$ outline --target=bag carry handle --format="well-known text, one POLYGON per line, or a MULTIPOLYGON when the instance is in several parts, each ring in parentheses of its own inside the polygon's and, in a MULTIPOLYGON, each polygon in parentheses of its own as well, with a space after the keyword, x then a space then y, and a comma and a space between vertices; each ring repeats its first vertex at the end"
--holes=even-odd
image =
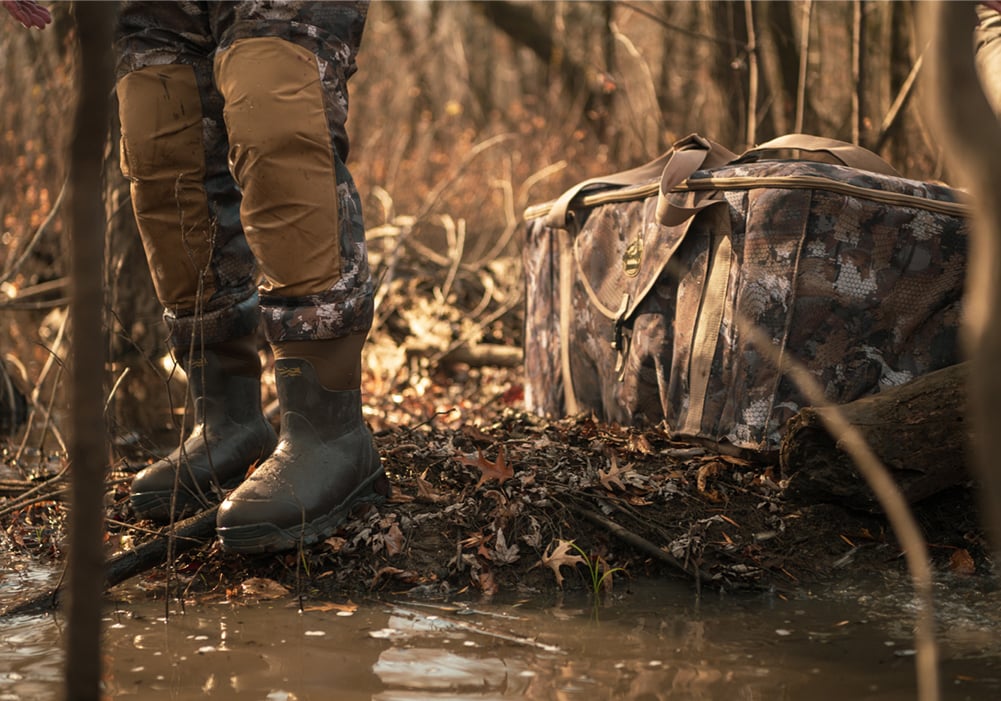
POLYGON ((693 133, 675 142, 671 149, 654 160, 635 168, 610 175, 596 177, 582 182, 563 193, 552 205, 546 219, 546 226, 564 230, 573 221, 573 213, 570 209, 574 199, 590 188, 632 186, 661 178, 661 194, 679 184, 701 167, 714 167, 728 163, 737 155, 717 143, 693 133))
POLYGON ((570 210, 570 206, 575 198, 586 190, 592 188, 633 185, 653 179, 660 174, 671 155, 670 150, 653 161, 636 168, 609 175, 596 177, 583 181, 563 193, 552 205, 546 219, 546 226, 558 229, 565 229, 573 219, 573 214, 570 210))
POLYGON ((900 177, 899 172, 877 154, 862 147, 830 138, 798 133, 794 133, 781 136, 766 142, 744 152, 736 161, 740 162, 757 161, 765 152, 777 150, 797 150, 818 153, 825 153, 839 163, 849 167, 895 177, 900 177))
POLYGON ((675 143, 673 156, 664 168, 659 189, 656 213, 658 221, 669 226, 679 224, 692 216, 696 212, 692 211, 681 212, 677 202, 671 200, 671 191, 682 183, 697 170, 722 166, 733 161, 737 156, 728 149, 717 143, 695 134, 691 134, 675 143))
POLYGON ((834 139, 799 133, 783 135, 748 150, 738 156, 721 145, 693 132, 674 143, 671 149, 654 160, 638 167, 617 173, 588 179, 565 191, 552 205, 546 218, 546 226, 564 230, 573 221, 573 213, 570 208, 575 198, 589 189, 637 185, 661 177, 657 219, 664 223, 686 218, 668 199, 671 190, 699 169, 718 167, 733 162, 746 162, 759 160, 768 152, 778 150, 796 150, 826 154, 840 165, 900 178, 899 172, 877 154, 862 147, 834 139))

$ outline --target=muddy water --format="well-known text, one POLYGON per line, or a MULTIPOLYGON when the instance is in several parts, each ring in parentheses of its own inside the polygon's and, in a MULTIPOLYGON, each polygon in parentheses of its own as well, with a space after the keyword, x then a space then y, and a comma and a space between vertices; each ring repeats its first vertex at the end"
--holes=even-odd
MULTIPOLYGON (((191 606, 165 620, 163 602, 119 605, 107 613, 107 692, 110 699, 191 700, 204 698, 273 701, 332 699, 375 699, 381 701, 461 699, 653 699, 841 701, 845 699, 902 700, 915 698, 911 625, 914 611, 905 581, 880 582, 851 588, 789 595, 705 596, 698 602, 688 586, 637 582, 597 611, 586 596, 565 597, 562 601, 514 600, 447 606, 406 600, 367 602, 356 607, 310 604, 300 613, 294 600, 278 599, 253 605, 221 603, 191 606)), ((1001 700, 1001 595, 979 583, 959 580, 938 584, 943 699, 1001 700)), ((35 616, 0 622, 0 701, 57 699, 60 692, 62 621, 56 616, 35 616)), ((39 575, 4 575, 0 598, 39 585, 39 575)))

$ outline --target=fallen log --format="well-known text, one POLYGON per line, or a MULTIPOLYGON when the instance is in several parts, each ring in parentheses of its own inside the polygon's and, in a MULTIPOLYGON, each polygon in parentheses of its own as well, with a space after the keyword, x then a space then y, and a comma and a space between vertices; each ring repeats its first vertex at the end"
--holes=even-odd
POLYGON ((785 495, 792 500, 806 502, 831 502, 872 512, 881 510, 876 498, 836 438, 829 435, 822 418, 831 411, 840 411, 847 421, 859 429, 872 449, 891 474, 907 500, 915 503, 972 478, 967 466, 970 429, 965 419, 968 364, 963 363, 925 375, 903 385, 832 408, 803 408, 789 423, 779 453, 781 475, 789 480, 785 495))
MULTIPOLYGON (((177 523, 172 531, 165 531, 131 550, 122 552, 109 559, 106 563, 104 589, 108 589, 145 571, 164 564, 169 553, 174 557, 206 542, 215 536, 216 506, 177 523), (174 542, 170 548, 171 537, 174 542)), ((60 584, 13 603, 0 610, 0 619, 17 615, 32 615, 54 610, 59 604, 64 591, 60 584)))

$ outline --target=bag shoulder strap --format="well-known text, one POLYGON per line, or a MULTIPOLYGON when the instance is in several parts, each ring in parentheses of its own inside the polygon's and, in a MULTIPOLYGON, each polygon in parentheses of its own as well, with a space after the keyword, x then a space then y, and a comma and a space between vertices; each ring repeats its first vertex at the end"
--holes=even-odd
POLYGON ((839 164, 858 169, 900 178, 900 173, 878 155, 862 147, 834 139, 799 133, 794 133, 781 136, 766 142, 744 152, 737 160, 743 162, 758 160, 767 152, 778 150, 796 150, 827 154, 839 164))

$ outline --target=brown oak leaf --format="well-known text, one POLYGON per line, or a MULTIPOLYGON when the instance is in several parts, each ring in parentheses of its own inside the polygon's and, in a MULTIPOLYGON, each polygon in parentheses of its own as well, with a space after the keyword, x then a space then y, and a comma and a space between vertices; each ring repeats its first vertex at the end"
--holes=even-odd
POLYGON ((585 559, 578 554, 571 554, 568 552, 573 546, 572 541, 567 541, 560 539, 548 552, 544 554, 541 560, 542 564, 552 569, 556 578, 557 586, 562 588, 563 582, 563 576, 560 571, 560 567, 565 566, 575 566, 579 564, 585 564, 585 559))
POLYGON ((619 468, 616 456, 612 454, 608 471, 598 470, 598 476, 603 486, 610 492, 614 491, 613 486, 618 487, 619 490, 625 491, 626 487, 619 477, 630 471, 631 467, 619 468))
POLYGON ((502 484, 513 476, 513 468, 506 464, 503 445, 498 450, 498 458, 492 463, 484 457, 482 451, 478 449, 476 459, 463 455, 458 459, 461 464, 477 468, 480 472, 480 478, 476 485, 477 489, 490 479, 496 479, 498 484, 502 484))

